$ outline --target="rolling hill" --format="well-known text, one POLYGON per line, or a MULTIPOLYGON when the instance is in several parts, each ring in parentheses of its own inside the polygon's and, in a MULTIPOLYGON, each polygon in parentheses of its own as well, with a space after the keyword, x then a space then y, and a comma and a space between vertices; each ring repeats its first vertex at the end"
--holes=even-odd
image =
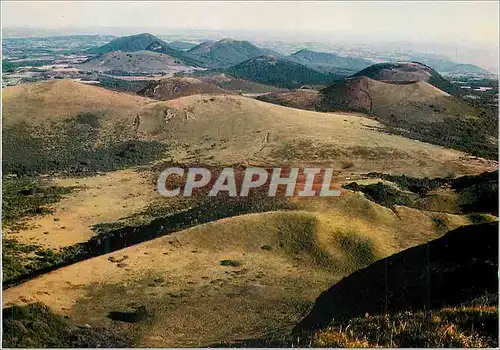
POLYGON ((186 51, 193 48, 194 47, 198 45, 196 43, 181 41, 172 41, 174 42, 169 42, 168 45, 172 48, 178 50, 186 51))
MULTIPOLYGON (((399 319, 406 313, 407 325, 400 330, 394 327, 393 332, 394 340, 401 347, 432 346, 433 342, 447 342, 460 344, 460 340, 448 335, 436 326, 445 320, 440 318, 434 322, 418 321, 418 312, 440 310, 444 314, 465 314, 461 317, 472 319, 481 315, 481 310, 491 310, 491 316, 496 315, 488 324, 475 329, 484 337, 481 341, 493 344, 498 343, 498 332, 494 326, 498 321, 498 310, 494 309, 498 304, 498 286, 497 281, 498 259, 498 222, 485 224, 466 226, 449 232, 437 239, 420 246, 410 248, 357 271, 333 286, 318 297, 312 310, 306 318, 295 327, 295 332, 312 331, 327 327, 335 319, 334 326, 320 336, 327 342, 323 346, 337 346, 336 341, 341 340, 341 323, 357 317, 359 325, 364 325, 364 329, 356 330, 358 340, 363 333, 371 342, 375 341, 368 329, 369 324, 376 324, 378 316, 399 314, 399 319), (414 327, 413 322, 421 326, 420 331, 414 330, 415 334, 404 332, 404 328, 414 327), (433 334, 425 335, 421 333, 427 328, 436 327, 433 334)), ((460 321, 453 316, 447 321, 466 328, 467 322, 460 321)), ((462 341, 466 342, 465 337, 469 336, 468 332, 462 335, 462 341)), ((347 342, 350 337, 346 332, 344 338, 347 342)), ((380 339, 385 332, 381 331, 378 335, 380 339)), ((356 336, 350 340, 355 344, 356 336)))
POLYGON ((116 75, 128 75, 131 73, 158 73, 163 72, 169 74, 174 74, 178 72, 191 71, 193 67, 188 66, 178 59, 166 54, 144 50, 131 52, 115 51, 98 56, 75 66, 79 69, 85 71, 112 72, 116 75))
MULTIPOLYGON (((53 127, 66 128, 64 122, 83 113, 91 113, 96 125, 90 129, 104 143, 106 138, 123 141, 132 138, 152 142, 165 142, 170 144, 170 154, 179 159, 204 159, 229 164, 233 162, 254 161, 269 163, 281 162, 318 164, 325 163, 341 167, 344 161, 351 160, 357 170, 380 171, 391 168, 412 175, 444 175, 451 171, 465 173, 475 168, 462 159, 463 153, 449 150, 378 131, 382 126, 376 121, 355 115, 312 112, 278 106, 239 96, 225 96, 195 95, 162 102, 110 91, 102 88, 69 81, 55 81, 30 84, 4 89, 3 98, 4 127, 21 127, 38 129, 32 134, 24 132, 22 137, 63 137, 64 133, 53 134, 53 127), (378 161, 376 154, 392 154, 383 164, 378 161), (50 126, 49 120, 55 121, 54 125, 50 126)), ((17 158, 15 148, 22 144, 36 146, 38 142, 25 140, 4 144, 4 151, 17 158)), ((65 147, 65 143, 61 141, 54 146, 65 147)), ((48 161, 55 157, 39 157, 48 161)))
POLYGON ((186 54, 185 52, 169 46, 169 44, 149 33, 140 34, 122 37, 113 40, 105 45, 87 50, 88 53, 102 55, 112 53, 119 51, 124 52, 151 51, 168 55, 178 60, 183 64, 190 65, 199 66, 200 62, 186 54))
MULTIPOLYGON (((371 203, 356 195, 350 195, 338 203, 323 202, 324 209, 314 209, 306 203, 297 210, 245 215, 220 220, 195 227, 63 268, 4 291, 4 306, 22 305, 36 301, 42 302, 61 315, 69 316, 74 323, 107 328, 114 324, 116 332, 133 336, 136 346, 208 346, 214 344, 233 344, 243 339, 274 336, 273 331, 286 335, 307 310, 317 294, 334 280, 338 280, 349 273, 411 245, 421 243, 437 236, 431 215, 401 208, 399 218, 390 210, 371 203), (138 308, 144 310, 142 317, 137 315, 138 308), (355 219, 351 216, 356 212, 361 215, 355 219), (38 292, 49 290, 49 295, 38 292)), ((461 222, 460 218, 449 215, 450 220, 461 222)))
MULTIPOLYGON (((337 81, 320 91, 308 90, 298 90, 290 92, 278 92, 257 96, 259 100, 291 107, 327 112, 332 111, 353 111, 367 113, 385 125, 387 131, 415 139, 465 151, 474 155, 496 159, 498 154, 496 129, 498 125, 497 113, 485 107, 477 107, 458 97, 451 95, 444 90, 439 89, 438 86, 446 88, 454 85, 430 68, 417 63, 397 64, 384 63, 371 66, 344 80, 337 81)), ((447 88, 448 92, 455 88, 447 88)))
MULTIPOLYGON (((319 293, 355 271, 408 248, 439 238, 444 232, 481 220, 492 220, 489 211, 477 213, 478 205, 463 211, 459 205, 490 201, 493 195, 476 198, 474 194, 490 191, 493 175, 482 176, 488 181, 478 183, 475 177, 461 178, 457 189, 439 188, 441 197, 456 195, 460 200, 443 203, 450 209, 455 203, 459 210, 436 211, 439 199, 430 200, 421 188, 441 181, 420 178, 472 175, 499 168, 497 162, 471 158, 461 152, 385 133, 382 124, 357 113, 324 113, 277 106, 239 95, 199 94, 162 101, 71 81, 61 80, 4 88, 2 97, 3 109, 2 165, 3 169, 3 304, 8 326, 3 345, 42 346, 76 344, 87 347, 91 344, 154 347, 239 345, 246 340, 281 339, 308 313, 319 293), (359 181, 358 189, 345 189, 341 197, 269 197, 265 188, 243 199, 224 196, 161 197, 157 190, 158 172, 172 165, 186 167, 203 165, 215 173, 228 166, 240 171, 248 167, 332 167, 336 186, 359 181), (377 192, 366 190, 370 183, 378 181, 398 189, 398 194, 376 187, 377 192), (403 195, 421 196, 412 207, 391 200, 403 195), (87 329, 85 334, 69 332, 57 317, 79 329, 87 329), (24 307, 36 301, 46 304, 54 314, 33 306, 24 307), (392 178, 381 173, 406 174, 392 178)), ((189 82, 187 89, 210 84, 181 78, 167 80, 168 94, 178 83, 189 82)), ((212 76, 212 81, 222 83, 228 76, 212 76)), ((419 82, 418 89, 434 89, 430 84, 419 82)))
POLYGON ((295 88, 306 84, 313 85, 328 85, 339 77, 331 74, 322 73, 298 63, 292 62, 286 59, 273 56, 260 56, 243 62, 223 70, 224 72, 235 77, 249 80, 264 84, 287 88, 295 88))
MULTIPOLYGON (((359 75, 336 82, 321 90, 296 90, 292 92, 284 93, 280 92, 272 93, 258 97, 260 100, 298 108, 326 111, 342 110, 347 111, 361 111, 378 116, 389 118, 392 114, 409 115, 413 118, 424 119, 429 121, 442 119, 444 115, 441 110, 449 105, 453 107, 453 102, 457 103, 454 110, 462 112, 471 113, 471 108, 452 98, 445 92, 424 81, 408 82, 395 84, 376 80, 359 75)), ((453 110, 446 110, 451 114, 453 110)))
POLYGON ((155 45, 162 46, 168 46, 167 43, 151 34, 147 33, 144 33, 135 35, 126 36, 114 39, 108 43, 102 46, 92 48, 86 51, 90 53, 101 54, 105 54, 116 51, 129 52, 142 51, 155 46, 155 45))
POLYGON ((223 39, 215 42, 210 41, 202 43, 188 50, 187 52, 190 56, 194 57, 202 62, 207 66, 214 68, 227 67, 235 65, 247 60, 260 56, 272 54, 276 54, 269 50, 260 48, 247 41, 241 41, 230 39, 223 39))
POLYGON ((137 91, 139 95, 158 100, 168 100, 190 95, 203 94, 259 94, 274 91, 278 91, 278 88, 232 77, 225 74, 212 74, 210 75, 196 75, 196 77, 185 76, 181 76, 152 81, 145 87, 137 91))
POLYGON ((176 77, 172 78, 163 79, 153 82, 149 86, 137 92, 139 95, 158 100, 168 100, 190 95, 201 94, 210 94, 229 93, 216 85, 205 82, 199 79, 182 77, 184 78, 176 77))
POLYGON ((341 56, 331 53, 319 52, 303 49, 285 57, 289 60, 306 66, 313 69, 323 72, 350 75, 373 64, 373 62, 362 58, 341 56))
POLYGON ((414 119, 424 119, 429 121, 438 120, 444 116, 440 112, 444 107, 450 114, 454 111, 449 109, 456 102, 455 111, 463 113, 471 113, 471 109, 455 100, 447 93, 424 81, 420 81, 395 84, 372 79, 365 76, 357 76, 332 85, 320 91, 322 104, 320 110, 333 110, 338 109, 367 111, 378 116, 389 117, 394 114, 407 115, 414 119))
POLYGON ((430 84, 452 95, 459 95, 461 92, 459 88, 455 86, 449 81, 443 77, 432 68, 419 62, 398 62, 396 63, 381 63, 372 65, 360 71, 353 75, 355 77, 359 77, 364 76, 375 80, 393 83, 404 83, 420 81, 428 82, 430 84))

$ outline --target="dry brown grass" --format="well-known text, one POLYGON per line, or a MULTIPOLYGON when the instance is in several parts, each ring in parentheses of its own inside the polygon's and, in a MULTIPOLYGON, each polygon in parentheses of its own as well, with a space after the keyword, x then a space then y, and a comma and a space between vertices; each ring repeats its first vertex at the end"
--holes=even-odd
POLYGON ((300 166, 315 165, 331 166, 348 173, 379 169, 383 171, 399 172, 419 176, 437 176, 446 174, 452 171, 459 173, 472 171, 477 172, 476 164, 471 166, 460 159, 462 153, 392 135, 384 134, 376 129, 382 126, 375 121, 355 115, 311 112, 273 105, 238 96, 211 96, 196 95, 157 104, 145 110, 145 122, 140 126, 145 134, 155 135, 155 139, 170 138, 179 142, 178 152, 174 151, 180 161, 200 159, 211 163, 226 164, 249 162, 300 166), (166 106, 175 108, 177 117, 165 124, 162 119, 166 106), (348 169, 343 169, 346 160, 352 161, 353 166, 348 169), (357 152, 361 144, 364 152, 357 152), (185 154, 187 148, 192 154, 185 154), (306 155, 293 158, 302 153, 306 155))
POLYGON ((165 102, 159 102, 69 81, 57 81, 23 85, 4 89, 3 96, 3 109, 4 123, 8 124, 17 121, 39 124, 44 128, 50 127, 44 121, 73 116, 85 112, 95 112, 104 113, 100 128, 100 138, 104 140, 127 137, 166 142, 171 146, 175 159, 182 162, 203 161, 217 164, 254 163, 273 165, 315 165, 332 166, 346 173, 369 171, 392 171, 417 176, 443 176, 451 172, 458 174, 476 173, 496 167, 496 162, 473 164, 463 157, 463 153, 380 132, 381 125, 375 121, 357 115, 313 112, 278 106, 239 96, 195 95, 165 102), (308 161, 302 157, 294 160, 294 154, 302 153, 312 157, 308 161), (140 127, 135 129, 134 120, 140 116, 140 127), (174 116, 166 122, 165 116, 169 113, 174 116), (353 164, 348 169, 344 165, 347 161, 353 164), (363 148, 364 152, 358 152, 359 147, 363 148))
MULTIPOLYGON (((413 245, 422 243, 438 236, 430 215, 413 209, 398 208, 399 217, 392 211, 352 193, 343 198, 315 199, 298 200, 299 211, 253 214, 219 220, 66 267, 4 291, 4 305, 41 301, 60 314, 71 316, 72 320, 93 325, 110 326, 112 322, 105 316, 112 311, 125 311, 134 306, 144 305, 153 316, 153 322, 134 325, 118 324, 121 330, 134 333, 140 346, 199 346, 265 336, 270 329, 285 333, 303 317, 316 296, 333 282, 361 267, 413 245), (234 260, 241 263, 239 267, 221 266, 221 260, 234 260)), ((449 215, 452 227, 460 217, 449 215)))
POLYGON ((138 92, 139 95, 158 100, 168 100, 190 95, 201 94, 216 94, 231 93, 223 89, 216 85, 198 79, 186 77, 171 77, 169 78, 162 79, 150 84, 144 89, 138 92))
POLYGON ((123 170, 92 177, 78 178, 67 178, 55 180, 53 184, 63 187, 80 186, 80 191, 66 196, 50 208, 52 212, 46 215, 29 218, 25 224, 25 229, 18 232, 13 232, 9 229, 5 228, 5 234, 21 243, 39 245, 44 248, 57 249, 88 241, 95 233, 92 229, 93 225, 105 222, 115 222, 121 218, 126 217, 142 210, 152 201, 160 196, 157 192, 156 188, 147 177, 147 173, 139 173, 129 170, 123 170))
POLYGON ((454 347, 481 348, 498 346, 498 311, 497 307, 472 306, 468 307, 447 308, 430 312, 408 312, 391 315, 379 316, 368 315, 352 319, 346 323, 336 323, 327 329, 318 332, 314 335, 311 343, 312 347, 346 347, 350 348, 369 347, 454 347))
MULTIPOLYGON (((108 312, 144 305, 152 312, 154 322, 138 325, 116 324, 122 331, 133 332, 142 346, 199 346, 219 342, 265 336, 266 331, 289 329, 302 317, 319 293, 345 275, 373 261, 437 237, 439 233, 433 219, 435 213, 396 206, 394 211, 371 202, 360 194, 348 192, 343 198, 293 198, 299 210, 247 215, 219 220, 65 267, 7 290, 3 294, 4 305, 41 301, 60 314, 67 315, 82 323, 108 326, 113 322, 106 317, 108 312), (241 267, 220 266, 221 260, 238 260, 241 267)), ((277 106, 239 96, 195 95, 165 102, 160 102, 66 81, 23 85, 3 90, 4 119, 8 124, 17 121, 45 121, 73 116, 82 112, 107 111, 99 133, 112 137, 119 135, 169 143, 174 160, 186 163, 201 161, 221 165, 242 164, 321 166, 338 168, 340 180, 353 174, 374 171, 391 171, 416 176, 443 176, 452 171, 456 174, 475 174, 495 167, 497 163, 472 163, 459 152, 379 132, 380 123, 357 115, 312 112, 277 106), (138 114, 142 120, 136 134, 132 123, 138 114), (174 111, 174 117, 166 122, 165 115, 168 110, 174 111), (353 163, 348 169, 344 167, 346 160, 353 163)), ((158 197, 153 184, 133 171, 109 172, 103 177, 59 180, 59 185, 83 185, 87 187, 55 204, 56 213, 31 222, 41 226, 22 233, 28 242, 32 238, 47 247, 59 247, 87 240, 92 233, 89 226, 104 221, 114 221, 139 211, 158 197)), ((469 222, 469 218, 442 213, 449 229, 469 222)))

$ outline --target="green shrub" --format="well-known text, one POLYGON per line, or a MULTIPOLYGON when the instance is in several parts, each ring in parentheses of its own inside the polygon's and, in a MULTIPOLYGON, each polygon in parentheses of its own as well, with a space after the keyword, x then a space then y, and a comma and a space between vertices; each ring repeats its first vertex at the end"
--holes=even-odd
POLYGON ((241 262, 236 260, 221 260, 220 263, 221 266, 229 266, 236 267, 241 266, 241 262))
POLYGON ((108 329, 102 328, 81 328, 70 326, 62 317, 55 314, 47 307, 40 303, 23 306, 12 306, 3 309, 3 321, 2 319, 3 341, 2 346, 6 348, 76 348, 83 347, 87 348, 104 347, 128 347, 132 345, 130 340, 123 336, 114 333, 108 329))

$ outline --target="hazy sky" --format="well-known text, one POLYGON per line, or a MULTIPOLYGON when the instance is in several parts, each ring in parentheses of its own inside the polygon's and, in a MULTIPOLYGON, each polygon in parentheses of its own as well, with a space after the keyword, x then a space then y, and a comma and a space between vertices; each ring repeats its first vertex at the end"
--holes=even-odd
MULTIPOLYGON (((423 43, 427 51, 458 58, 464 62, 478 64, 493 71, 498 71, 499 19, 499 1, 456 1, 452 2, 438 1, 427 2, 405 1, 366 2, 356 1, 345 2, 307 1, 225 1, 163 1, 159 2, 135 1, 89 1, 85 2, 55 1, 2 1, 2 27, 29 27, 38 29, 28 35, 54 35, 54 32, 43 32, 39 29, 54 30, 62 34, 75 34, 79 33, 125 35, 147 32, 159 35, 172 33, 176 30, 194 29, 223 31, 220 35, 252 40, 273 39, 358 44, 375 44, 391 41, 406 41, 414 44, 423 43), (234 34, 236 29, 246 31, 242 35, 234 34), (444 43, 448 48, 438 48, 444 43)), ((19 35, 7 30, 8 35, 19 35)))
POLYGON ((441 1, 427 2, 314 2, 310 1, 294 2, 265 2, 261 1, 219 2, 198 1, 188 2, 118 2, 101 2, 95 1, 81 2, 3 1, 2 21, 4 27, 23 26, 47 28, 107 26, 116 27, 154 27, 184 29, 254 29, 284 33, 300 36, 312 34, 365 36, 392 39, 459 42, 464 40, 483 44, 498 45, 498 18, 499 6, 497 1, 485 2, 468 2, 464 1, 448 2, 441 1))

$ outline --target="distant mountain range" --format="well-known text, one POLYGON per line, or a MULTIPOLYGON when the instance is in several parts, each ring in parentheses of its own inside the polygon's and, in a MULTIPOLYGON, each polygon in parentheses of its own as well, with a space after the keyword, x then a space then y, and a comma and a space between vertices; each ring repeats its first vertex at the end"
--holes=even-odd
MULTIPOLYGON (((493 74, 482 68, 476 65, 472 64, 468 64, 455 62, 447 58, 432 54, 420 53, 414 53, 405 56, 404 60, 418 61, 431 67, 437 71, 441 74, 446 75, 477 75, 487 77, 491 77, 493 74)), ((399 59, 403 61, 403 58, 399 59)))
POLYGON ((320 72, 304 65, 293 62, 285 58, 280 58, 275 56, 267 55, 250 59, 224 70, 224 72, 235 77, 249 80, 264 84, 272 85, 287 88, 296 88, 305 85, 327 85, 340 78, 339 76, 320 72))
POLYGON ((331 53, 313 51, 306 49, 302 49, 286 57, 286 59, 296 63, 302 64, 310 68, 323 72, 338 73, 347 75, 352 74, 373 64, 375 62, 361 58, 345 56, 341 56, 331 53))
MULTIPOLYGON (((332 53, 321 52, 304 49, 298 51, 290 55, 286 56, 268 49, 261 48, 247 41, 224 39, 216 41, 205 41, 199 44, 181 41, 176 41, 168 43, 148 33, 134 35, 117 38, 102 46, 91 48, 86 52, 96 54, 105 54, 116 51, 131 52, 146 50, 166 54, 178 60, 181 64, 212 69, 230 69, 236 71, 241 71, 242 67, 232 67, 252 59, 265 56, 273 56, 323 74, 333 74, 346 77, 370 66, 374 62, 364 58, 349 56, 342 56, 332 53)), ((456 75, 468 75, 491 76, 489 72, 475 65, 459 63, 434 55, 426 54, 412 54, 409 60, 421 62, 443 74, 456 75)), ((280 67, 284 68, 284 62, 280 60, 280 67)), ((317 80, 318 75, 315 73, 313 80, 317 80)), ((299 70, 297 66, 293 66, 295 70, 299 70)), ((300 71, 308 71, 301 67, 300 71)))

